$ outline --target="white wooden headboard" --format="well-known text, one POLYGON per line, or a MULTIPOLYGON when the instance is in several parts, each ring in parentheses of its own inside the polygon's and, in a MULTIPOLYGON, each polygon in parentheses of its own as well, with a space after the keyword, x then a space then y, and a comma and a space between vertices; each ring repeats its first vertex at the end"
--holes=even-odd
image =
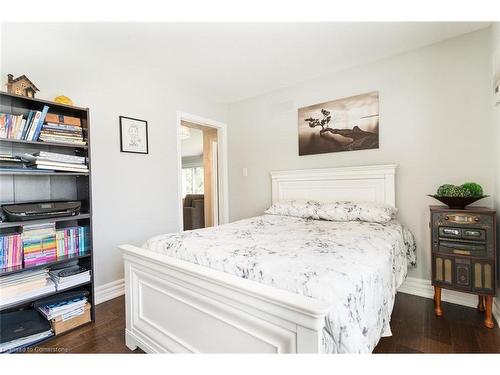
POLYGON ((272 202, 275 203, 280 200, 299 199, 309 199, 321 202, 340 201, 371 201, 388 204, 395 207, 395 181, 396 165, 373 165, 367 166, 299 170, 271 172, 272 184, 272 202))

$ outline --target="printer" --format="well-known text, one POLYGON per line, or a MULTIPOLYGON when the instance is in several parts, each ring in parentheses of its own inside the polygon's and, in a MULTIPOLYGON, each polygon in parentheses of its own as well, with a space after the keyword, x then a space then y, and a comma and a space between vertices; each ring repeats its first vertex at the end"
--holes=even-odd
POLYGON ((35 202, 12 204, 5 204, 1 206, 6 219, 6 221, 23 221, 70 216, 75 216, 79 214, 81 207, 81 201, 42 201, 40 202, 35 202))

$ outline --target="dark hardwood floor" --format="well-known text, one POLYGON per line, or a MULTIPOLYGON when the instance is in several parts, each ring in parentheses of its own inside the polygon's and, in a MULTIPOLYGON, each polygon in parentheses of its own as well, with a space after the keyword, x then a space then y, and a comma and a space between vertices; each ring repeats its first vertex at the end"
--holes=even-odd
MULTIPOLYGON (((391 325, 393 336, 381 339, 374 352, 379 353, 500 353, 500 330, 497 325, 492 329, 487 329, 482 325, 483 315, 472 308, 447 303, 443 303, 444 316, 440 318, 435 317, 432 300, 420 297, 398 293, 392 317, 391 325)), ((140 349, 132 352, 125 346, 124 333, 125 324, 124 307, 124 297, 120 297, 96 306, 96 322, 57 338, 35 349, 36 353, 141 353, 140 349)))
POLYGON ((408 294, 398 293, 391 320, 392 337, 382 338, 373 352, 378 353, 500 353, 500 331, 497 322, 492 330, 483 326, 484 313, 478 313, 476 309, 443 302, 443 316, 438 318, 434 315, 433 300, 408 294))

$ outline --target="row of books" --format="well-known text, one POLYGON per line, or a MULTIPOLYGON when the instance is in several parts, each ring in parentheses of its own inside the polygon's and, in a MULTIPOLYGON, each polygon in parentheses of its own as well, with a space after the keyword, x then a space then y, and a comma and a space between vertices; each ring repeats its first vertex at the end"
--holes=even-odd
POLYGON ((23 260, 22 241, 21 235, 18 233, 14 233, 12 234, 8 234, 0 237, 0 269, 14 267, 22 265, 23 260))
POLYGON ((66 144, 86 145, 84 134, 80 118, 48 113, 49 107, 45 105, 41 111, 30 110, 25 119, 22 114, 16 115, 5 113, 0 113, 0 138, 7 139, 13 139, 33 141, 38 141, 66 144))
POLYGON ((57 257, 69 256, 70 255, 78 254, 80 255, 85 253, 88 248, 89 238, 89 227, 85 226, 79 226, 75 227, 56 230, 56 239, 57 257))
POLYGON ((44 106, 41 111, 30 110, 25 120, 23 115, 16 115, 5 113, 0 113, 0 138, 9 139, 13 139, 34 141, 38 139, 49 108, 48 106, 44 106))
POLYGON ((44 264, 49 263, 61 258, 73 255, 83 255, 88 250, 90 241, 89 226, 79 226, 67 228, 55 229, 55 223, 43 223, 39 224, 24 225, 22 234, 16 233, 7 234, 0 237, 0 269, 3 269, 23 265, 27 268, 44 264))

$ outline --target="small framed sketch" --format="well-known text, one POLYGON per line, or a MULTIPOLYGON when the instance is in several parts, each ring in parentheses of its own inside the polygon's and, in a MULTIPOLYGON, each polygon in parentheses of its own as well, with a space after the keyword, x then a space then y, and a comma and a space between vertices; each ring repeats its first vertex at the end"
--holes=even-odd
POLYGON ((148 154, 148 136, 147 121, 137 119, 123 116, 119 116, 120 126, 120 140, 121 152, 148 154))

